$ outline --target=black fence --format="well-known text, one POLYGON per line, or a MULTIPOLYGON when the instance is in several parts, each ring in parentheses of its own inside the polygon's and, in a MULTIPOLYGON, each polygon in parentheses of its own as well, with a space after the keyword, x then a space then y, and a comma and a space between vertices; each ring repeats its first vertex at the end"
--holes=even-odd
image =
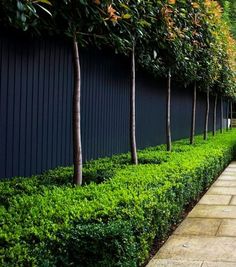
MULTIPOLYGON (((57 166, 70 165, 72 161, 72 132, 71 121, 73 80, 71 50, 69 45, 61 41, 55 40, 46 41, 2 35, 0 39, 0 172, 0 178, 16 176, 29 176, 57 166)), ((114 54, 109 51, 91 51, 82 51, 81 57, 82 63, 82 134, 83 156, 84 160, 88 160, 129 151, 129 103, 130 65, 128 59, 114 54)), ((142 72, 137 72, 137 143, 139 148, 156 145, 165 142, 165 115, 166 81, 159 81, 142 72)), ((192 98, 192 90, 177 86, 173 86, 172 93, 172 131, 173 139, 188 137, 190 130, 192 98)), ((204 94, 199 93, 197 103, 196 130, 198 134, 202 133, 204 125, 205 101, 204 94)), ((213 102, 211 100, 209 128, 211 131, 213 124, 213 102)), ((218 104, 217 127, 220 127, 220 109, 218 104)))

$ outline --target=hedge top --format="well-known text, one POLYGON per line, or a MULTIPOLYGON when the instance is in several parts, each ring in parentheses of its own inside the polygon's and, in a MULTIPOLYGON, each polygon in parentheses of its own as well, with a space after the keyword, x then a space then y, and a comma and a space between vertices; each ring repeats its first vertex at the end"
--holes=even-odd
POLYGON ((124 154, 108 159, 102 159, 91 162, 84 168, 84 175, 98 179, 102 176, 106 181, 99 184, 91 183, 83 187, 68 186, 68 182, 73 174, 72 168, 62 168, 50 171, 38 177, 12 179, 0 182, 0 266, 7 266, 123 266, 137 266, 143 264, 148 255, 152 242, 156 235, 160 241, 165 236, 170 228, 179 218, 184 206, 198 197, 201 193, 225 167, 235 155, 235 137, 236 131, 232 130, 224 134, 211 137, 207 143, 199 135, 194 146, 190 146, 188 140, 183 140, 173 143, 173 153, 166 152, 164 145, 139 151, 139 156, 143 164, 136 166, 128 164, 130 154, 124 154))

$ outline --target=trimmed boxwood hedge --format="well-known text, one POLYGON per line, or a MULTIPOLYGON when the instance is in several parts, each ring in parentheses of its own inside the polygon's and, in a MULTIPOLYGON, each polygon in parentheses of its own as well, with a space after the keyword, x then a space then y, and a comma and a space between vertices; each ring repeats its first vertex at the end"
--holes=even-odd
POLYGON ((171 226, 178 221, 185 206, 199 196, 234 157, 236 141, 236 131, 233 130, 224 134, 209 138, 207 142, 198 137, 194 146, 188 145, 188 140, 175 141, 172 153, 166 152, 164 145, 139 151, 140 165, 132 167, 128 154, 88 162, 85 167, 84 174, 87 183, 82 187, 73 187, 70 183, 72 168, 59 168, 31 178, 17 178, 0 182, 0 266, 128 266, 140 266, 148 256, 153 241, 156 236, 160 241, 165 237, 171 226))

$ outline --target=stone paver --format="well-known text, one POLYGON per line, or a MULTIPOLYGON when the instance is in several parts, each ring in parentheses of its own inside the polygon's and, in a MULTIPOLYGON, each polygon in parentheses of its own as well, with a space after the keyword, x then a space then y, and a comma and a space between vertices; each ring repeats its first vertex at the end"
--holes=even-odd
MULTIPOLYGON (((201 267, 236 267, 235 262, 211 262, 207 261, 206 263, 205 261, 201 267)), ((191 266, 190 264, 189 266, 191 266)))
POLYGON ((225 170, 189 214, 187 218, 183 221, 173 234, 157 253, 147 266, 148 267, 232 267, 236 267, 236 161, 233 161, 225 170))
POLYGON ((236 187, 236 180, 231 181, 229 180, 220 180, 216 181, 213 185, 213 186, 226 187, 236 187))
POLYGON ((226 172, 231 171, 235 171, 236 169, 235 165, 233 166, 229 166, 223 171, 226 172))
POLYGON ((236 195, 236 187, 220 187, 214 186, 209 189, 211 190, 208 190, 207 194, 222 195, 220 194, 227 195, 236 195))
POLYGON ((224 175, 231 176, 233 176, 234 178, 235 174, 234 170, 228 170, 224 172, 224 175))
POLYGON ((205 218, 235 218, 236 220, 236 206, 222 205, 211 205, 209 208, 209 205, 197 205, 189 214, 188 216, 190 217, 205 218))
POLYGON ((148 267, 167 267, 165 266, 172 267, 201 267, 203 263, 202 261, 183 261, 163 259, 154 259, 149 263, 148 267))
POLYGON ((199 200, 199 204, 214 205, 227 205, 229 204, 232 197, 229 195, 204 195, 200 201, 199 200))
POLYGON ((229 167, 225 169, 224 173, 231 172, 235 172, 236 171, 236 167, 235 166, 233 167, 229 167))
POLYGON ((218 181, 223 180, 232 181, 236 181, 236 177, 232 175, 221 175, 218 179, 218 181))
POLYGON ((211 260, 220 261, 226 261, 230 260, 236 263, 236 238, 226 237, 215 237, 217 236, 212 237, 194 236, 182 236, 172 235, 164 246, 158 252, 155 257, 157 259, 166 259, 185 260, 195 261, 193 260, 201 261, 199 260, 206 261, 213 261, 211 260))
POLYGON ((232 168, 236 168, 236 163, 232 163, 228 166, 227 166, 225 170, 231 169, 232 168))
POLYGON ((218 230, 217 235, 218 236, 227 236, 236 237, 236 220, 234 219, 226 219, 224 220, 223 220, 218 230))
POLYGON ((212 236, 216 235, 221 223, 221 220, 219 219, 208 219, 202 218, 204 219, 194 218, 186 218, 176 230, 174 233, 176 235, 207 235, 212 236))
POLYGON ((233 196, 230 202, 230 205, 236 205, 236 196, 233 196))

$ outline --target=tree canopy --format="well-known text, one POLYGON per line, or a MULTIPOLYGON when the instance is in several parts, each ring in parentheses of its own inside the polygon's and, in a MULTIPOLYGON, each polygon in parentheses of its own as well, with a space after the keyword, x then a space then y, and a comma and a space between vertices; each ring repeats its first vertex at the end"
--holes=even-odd
POLYGON ((1 15, 0 20, 4 25, 42 33, 50 31, 50 34, 56 34, 70 36, 74 32, 78 33, 77 37, 80 45, 109 46, 122 53, 129 54, 134 37, 136 41, 137 58, 140 65, 157 76, 167 76, 167 68, 171 68, 175 79, 180 80, 186 84, 198 81, 202 89, 210 88, 212 92, 235 98, 236 92, 235 80, 236 66, 236 43, 233 37, 235 31, 236 3, 232 0, 221 0, 217 1, 211 0, 197 0, 193 1, 187 0, 160 0, 156 1, 144 0, 135 1, 129 0, 101 0, 79 1, 65 0, 61 1, 49 0, 35 1, 23 0, 11 1, 3 0, 0 4, 1 15))

